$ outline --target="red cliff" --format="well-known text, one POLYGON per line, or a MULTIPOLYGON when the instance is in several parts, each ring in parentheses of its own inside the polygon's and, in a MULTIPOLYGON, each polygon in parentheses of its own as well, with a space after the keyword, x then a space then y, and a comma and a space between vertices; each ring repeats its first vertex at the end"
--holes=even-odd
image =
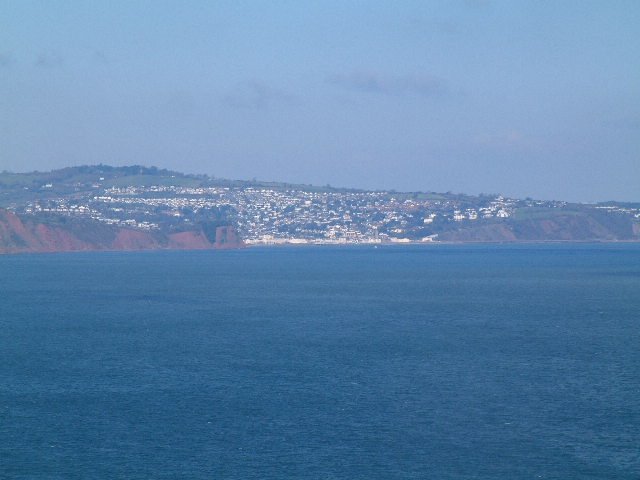
POLYGON ((216 228, 215 248, 220 249, 227 249, 243 247, 244 245, 238 236, 236 231, 234 227, 230 226, 221 226, 216 228))
POLYGON ((229 226, 217 228, 215 242, 211 242, 203 232, 198 230, 165 234, 155 231, 147 231, 109 226, 96 221, 84 220, 80 223, 69 221, 51 224, 39 223, 29 217, 22 218, 7 210, 0 209, 0 253, 47 252, 58 252, 104 250, 137 250, 170 249, 190 250, 195 249, 225 249, 242 247, 243 243, 238 237, 234 228, 229 226))

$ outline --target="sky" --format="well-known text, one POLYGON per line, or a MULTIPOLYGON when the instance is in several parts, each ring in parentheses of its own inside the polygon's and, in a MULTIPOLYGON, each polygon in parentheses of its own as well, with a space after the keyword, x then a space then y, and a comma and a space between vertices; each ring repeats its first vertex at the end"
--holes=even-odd
POLYGON ((318 1, 64 1, 0 0, 0 170, 21 172, 87 164, 146 165, 225 178, 268 180, 359 188, 468 193, 500 193, 511 196, 589 202, 609 200, 640 201, 640 2, 636 0, 570 1, 521 0, 381 1, 330 0, 318 1))

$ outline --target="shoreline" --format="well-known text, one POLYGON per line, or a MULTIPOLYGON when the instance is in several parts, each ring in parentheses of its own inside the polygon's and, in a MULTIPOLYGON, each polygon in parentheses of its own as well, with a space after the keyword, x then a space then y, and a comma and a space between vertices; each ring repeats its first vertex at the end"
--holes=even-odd
POLYGON ((210 252, 233 251, 264 249, 306 249, 331 247, 344 248, 357 248, 372 247, 393 248, 407 246, 414 247, 437 248, 441 246, 478 246, 482 245, 495 246, 542 245, 561 245, 565 246, 576 245, 640 245, 640 240, 521 240, 517 241, 448 241, 426 242, 397 242, 375 243, 289 243, 267 244, 245 244, 241 246, 232 248, 188 248, 184 249, 176 248, 119 249, 87 249, 65 250, 50 250, 0 251, 0 256, 27 255, 56 254, 91 253, 116 253, 121 252, 125 253, 166 252, 210 252))

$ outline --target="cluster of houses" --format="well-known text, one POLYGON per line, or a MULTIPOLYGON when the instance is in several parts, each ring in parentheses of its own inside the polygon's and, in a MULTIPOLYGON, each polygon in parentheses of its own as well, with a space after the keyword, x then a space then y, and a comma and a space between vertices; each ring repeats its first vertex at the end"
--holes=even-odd
POLYGON ((108 224, 147 230, 156 229, 167 223, 187 223, 208 218, 216 219, 223 215, 234 225, 247 244, 308 243, 372 243, 422 241, 427 242, 437 239, 437 225, 448 222, 462 222, 493 218, 509 218, 520 201, 499 196, 487 197, 469 206, 471 196, 459 200, 445 196, 418 194, 402 194, 384 191, 334 191, 245 187, 193 187, 152 185, 142 186, 108 187, 83 198, 61 198, 29 203, 24 209, 25 213, 49 213, 87 217, 108 224))

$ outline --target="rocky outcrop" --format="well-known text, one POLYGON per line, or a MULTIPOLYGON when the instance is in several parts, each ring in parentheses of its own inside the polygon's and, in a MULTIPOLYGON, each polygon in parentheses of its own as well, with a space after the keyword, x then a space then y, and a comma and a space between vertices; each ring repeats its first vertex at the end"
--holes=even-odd
POLYGON ((0 253, 37 252, 69 251, 76 250, 91 250, 92 246, 63 229, 42 224, 34 224, 24 223, 17 215, 5 210, 0 210, 0 253))
POLYGON ((243 245, 237 234, 235 229, 230 226, 221 226, 216 228, 215 247, 219 249, 224 249, 237 248, 243 245))
POLYGON ((168 247, 172 249, 184 249, 189 250, 208 249, 216 247, 216 245, 211 243, 203 233, 198 231, 187 231, 171 234, 167 237, 169 242, 168 247))
POLYGON ((238 248, 244 246, 232 226, 216 227, 216 236, 213 242, 200 230, 176 232, 167 234, 104 225, 99 222, 90 220, 76 221, 68 221, 64 218, 58 218, 58 222, 42 223, 28 217, 22 218, 7 210, 0 209, 0 253, 53 252, 87 251, 96 250, 138 250, 171 249, 189 250, 196 249, 219 249, 238 248))
POLYGON ((114 250, 144 250, 161 248, 161 246, 154 236, 147 232, 129 229, 118 229, 116 236, 110 247, 114 250))

